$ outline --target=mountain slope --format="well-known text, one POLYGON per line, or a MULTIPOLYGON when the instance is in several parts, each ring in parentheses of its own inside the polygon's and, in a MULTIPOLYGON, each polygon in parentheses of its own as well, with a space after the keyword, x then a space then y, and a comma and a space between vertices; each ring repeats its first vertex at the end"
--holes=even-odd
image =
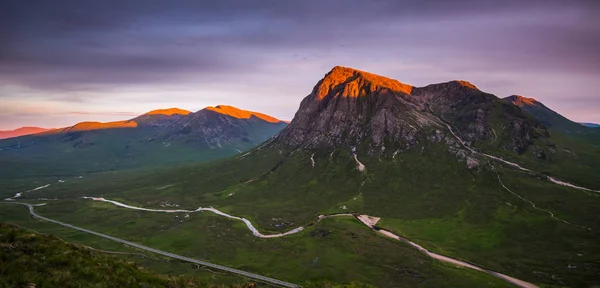
POLYGON ((532 98, 528 98, 517 95, 512 95, 503 99, 519 107, 550 128, 555 131, 564 134, 568 136, 590 141, 593 143, 600 143, 600 131, 572 121, 552 110, 540 102, 532 98))
POLYGON ((195 113, 175 108, 152 111, 129 120, 105 123, 93 122, 83 122, 76 125, 39 134, 0 141, 0 155, 3 164, 1 168, 11 175, 22 176, 45 173, 71 175, 75 173, 141 167, 199 161, 207 161, 233 155, 256 146, 278 132, 287 124, 271 117, 266 120, 255 117, 246 119, 205 109, 195 113), (204 131, 201 133, 189 133, 194 131, 204 131))
MULTIPOLYGON (((326 278, 340 281, 359 280, 383 287, 398 286, 436 285, 437 279, 428 265, 450 267, 429 258, 420 258, 403 249, 415 249, 395 241, 375 242, 351 221, 338 222, 338 228, 312 225, 318 215, 340 213, 365 214, 382 218, 376 225, 403 236, 432 251, 536 284, 576 287, 597 286, 600 267, 599 218, 600 201, 595 192, 576 189, 554 183, 548 176, 597 190, 600 184, 596 176, 600 153, 599 148, 558 135, 515 105, 484 92, 465 80, 415 87, 387 78, 345 67, 334 67, 302 102, 292 122, 273 138, 248 153, 213 163, 157 170, 109 173, 62 186, 24 194, 26 198, 96 196, 120 200, 138 207, 165 209, 163 203, 176 203, 190 210, 200 207, 214 207, 250 221, 262 232, 276 234, 306 225, 307 230, 277 239, 255 239, 244 226, 229 220, 216 220, 201 213, 188 224, 165 225, 171 221, 151 212, 144 214, 154 220, 108 231, 127 238, 144 232, 144 239, 188 253, 207 254, 217 262, 247 267, 303 281, 326 278), (196 228, 203 232, 190 234, 196 228)), ((123 223, 133 216, 111 206, 98 207, 93 201, 74 200, 54 203, 40 208, 53 217, 107 230, 99 220, 123 223)), ((445 286, 460 286, 460 280, 475 280, 464 286, 479 287, 493 284, 484 274, 461 268, 482 278, 453 274, 445 276, 445 286)))
POLYGON ((13 130, 0 131, 0 139, 12 138, 22 136, 34 134, 43 132, 51 130, 53 129, 51 129, 36 127, 23 127, 13 130))

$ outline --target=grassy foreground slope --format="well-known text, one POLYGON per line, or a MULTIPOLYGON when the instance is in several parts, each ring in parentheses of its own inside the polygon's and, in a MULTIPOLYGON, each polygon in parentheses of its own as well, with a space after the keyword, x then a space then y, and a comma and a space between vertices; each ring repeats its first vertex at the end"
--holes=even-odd
POLYGON ((84 246, 66 243, 55 237, 34 233, 10 224, 0 223, 0 287, 27 287, 33 284, 37 287, 251 287, 244 285, 233 285, 229 286, 203 283, 188 277, 174 277, 157 274, 143 268, 131 262, 93 250, 84 246))
MULTIPOLYGON (((278 233, 310 223, 320 214, 350 212, 363 213, 382 218, 380 225, 439 253, 457 258, 534 283, 562 286, 587 286, 597 283, 600 269, 599 220, 600 199, 597 195, 552 184, 535 173, 524 173, 481 158, 480 169, 469 170, 443 147, 434 143, 425 143, 393 156, 394 150, 372 157, 358 147, 358 158, 367 168, 361 173, 350 151, 339 149, 328 151, 286 150, 285 146, 255 150, 250 154, 217 162, 154 171, 107 173, 51 186, 46 189, 24 194, 25 198, 54 197, 60 199, 38 209, 41 214, 56 219, 184 255, 199 255, 216 262, 291 281, 326 278, 335 281, 358 280, 384 287, 401 280, 394 278, 401 266, 425 276, 427 284, 438 283, 439 263, 402 244, 377 237, 351 219, 324 221, 298 234, 272 239, 260 239, 253 236, 242 223, 205 212, 188 216, 137 211, 117 207, 111 204, 79 199, 78 196, 99 196, 142 207, 162 209, 176 203, 183 210, 212 206, 230 214, 247 218, 264 233, 278 233), (504 189, 498 177, 511 191, 504 189)), ((459 269, 458 279, 443 275, 444 281, 456 281, 454 286, 466 285, 465 269, 459 269)), ((492 283, 485 275, 480 275, 484 281, 476 286, 492 283)))

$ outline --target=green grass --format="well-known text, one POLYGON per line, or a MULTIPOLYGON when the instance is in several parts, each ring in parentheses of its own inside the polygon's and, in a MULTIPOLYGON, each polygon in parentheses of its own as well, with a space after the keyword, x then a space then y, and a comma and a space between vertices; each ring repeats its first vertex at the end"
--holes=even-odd
MULTIPOLYGON (((225 287, 225 285, 205 282, 193 278, 168 276, 154 273, 132 262, 97 251, 81 245, 67 243, 55 237, 41 234, 20 228, 15 225, 0 223, 0 287, 26 287, 31 283, 39 287, 225 287)), ((233 284, 226 287, 245 287, 245 285, 233 284)))

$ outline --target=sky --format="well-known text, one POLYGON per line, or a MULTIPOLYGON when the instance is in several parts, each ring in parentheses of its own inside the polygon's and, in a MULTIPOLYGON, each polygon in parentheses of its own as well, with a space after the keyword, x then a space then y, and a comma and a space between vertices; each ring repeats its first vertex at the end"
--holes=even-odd
POLYGON ((2 0, 0 7, 0 131, 22 126, 63 127, 82 121, 104 121, 128 119, 154 109, 176 107, 193 111, 220 104, 261 112, 286 120, 291 120, 301 101, 324 75, 336 65, 347 66, 386 76, 416 86, 462 79, 477 85, 481 90, 503 97, 515 94, 536 98, 552 109, 575 121, 600 122, 600 1, 585 0, 561 1, 548 0, 510 1, 387 0, 371 1, 346 0, 262 1, 234 0, 205 1, 199 0, 162 1, 154 0, 64 0, 42 1, 2 0))

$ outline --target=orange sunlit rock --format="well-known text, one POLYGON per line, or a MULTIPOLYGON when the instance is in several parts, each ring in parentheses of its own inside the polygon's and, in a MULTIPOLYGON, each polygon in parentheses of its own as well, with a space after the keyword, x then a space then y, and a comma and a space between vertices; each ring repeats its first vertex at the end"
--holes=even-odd
POLYGON ((328 73, 317 88, 316 94, 319 101, 329 94, 331 90, 340 85, 344 85, 341 96, 355 98, 360 96, 365 92, 373 92, 380 89, 388 89, 397 92, 408 94, 412 92, 413 86, 402 83, 396 80, 384 77, 363 71, 351 68, 339 66, 336 66, 328 73), (366 87, 370 91, 362 91, 366 87))
POLYGON ((187 115, 191 113, 190 111, 185 110, 177 108, 171 108, 167 109, 159 109, 151 111, 145 114, 146 115, 162 115, 171 116, 175 114, 183 115, 187 115))
POLYGON ((205 109, 212 111, 225 115, 240 119, 248 119, 252 116, 254 116, 265 121, 272 123, 277 123, 281 122, 281 120, 261 113, 250 111, 239 109, 235 107, 231 106, 223 105, 220 105, 213 107, 210 106, 205 109))
POLYGON ((522 96, 518 95, 514 95, 510 97, 509 98, 509 99, 513 104, 519 106, 519 107, 528 106, 532 106, 539 102, 535 99, 533 98, 529 98, 522 96))
POLYGON ((455 81, 461 85, 461 86, 470 88, 479 90, 475 85, 467 81, 463 80, 457 80, 455 81))
POLYGON ((65 129, 65 132, 73 132, 86 131, 95 130, 108 129, 131 128, 135 128, 139 125, 134 121, 116 121, 114 122, 108 122, 104 123, 100 122, 82 122, 75 125, 71 127, 65 129))

